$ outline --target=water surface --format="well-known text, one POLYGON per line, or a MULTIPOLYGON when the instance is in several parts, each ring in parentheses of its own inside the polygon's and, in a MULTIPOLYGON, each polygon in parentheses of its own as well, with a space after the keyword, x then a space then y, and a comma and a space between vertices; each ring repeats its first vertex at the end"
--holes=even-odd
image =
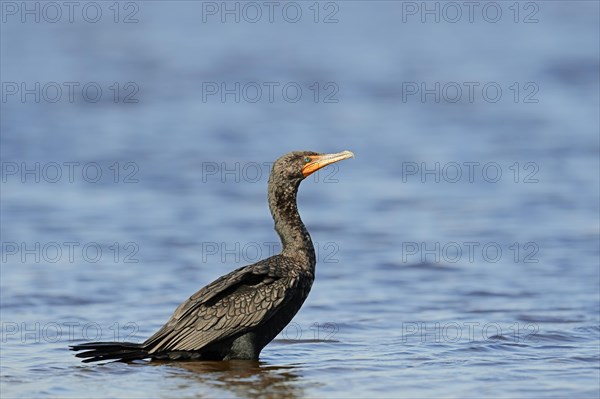
POLYGON ((1 397, 497 397, 597 397, 599 390, 599 321, 598 2, 521 2, 516 23, 511 3, 499 2, 504 15, 494 24, 475 13, 475 21, 440 22, 408 13, 411 2, 322 2, 317 24, 310 3, 298 2, 304 16, 295 24, 284 19, 234 22, 203 14, 202 1, 123 3, 117 24, 110 4, 100 2, 105 17, 98 21, 23 22, 10 14, 2 25, 2 82, 27 83, 95 82, 104 90, 101 100, 91 103, 80 97, 49 102, 50 91, 41 97, 12 95, 2 102, 2 138, 1 397), (357 156, 303 182, 298 205, 318 251, 317 279, 307 302, 289 327, 263 351, 260 362, 81 364, 67 349, 69 344, 91 340, 144 340, 163 324, 180 302, 219 275, 272 254, 278 244, 266 203, 268 163, 295 148, 329 152, 351 149, 357 156), (207 84, 265 88, 264 82, 302 86, 304 96, 295 103, 281 96, 252 102, 248 96, 206 96, 207 84), (502 88, 502 95, 495 103, 481 93, 485 85, 502 88), (423 84, 435 94, 407 94, 423 84), (465 89, 478 84, 472 102, 465 89), (337 23, 322 23, 334 10, 337 23), (131 12, 138 23, 121 23, 131 12), (455 102, 457 86, 465 90, 455 102))

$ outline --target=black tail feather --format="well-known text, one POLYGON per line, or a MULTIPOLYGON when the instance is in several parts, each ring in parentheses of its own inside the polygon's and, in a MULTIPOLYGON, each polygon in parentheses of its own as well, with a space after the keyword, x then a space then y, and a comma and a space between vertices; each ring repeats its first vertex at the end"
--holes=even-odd
POLYGON ((111 360, 127 362, 128 361, 142 359, 150 357, 148 350, 144 349, 143 344, 123 342, 93 342, 84 344, 72 345, 69 349, 76 351, 85 351, 74 355, 77 357, 84 358, 83 363, 111 360))

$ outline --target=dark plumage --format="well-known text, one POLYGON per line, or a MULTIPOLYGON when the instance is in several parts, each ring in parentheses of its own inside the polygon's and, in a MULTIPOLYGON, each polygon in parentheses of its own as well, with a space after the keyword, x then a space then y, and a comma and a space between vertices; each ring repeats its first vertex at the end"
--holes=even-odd
POLYGON ((83 352, 76 354, 87 362, 110 360, 127 361, 146 358, 172 360, 195 359, 209 360, 258 359, 260 352, 292 319, 301 307, 308 295, 314 280, 316 260, 313 244, 297 210, 296 196, 300 182, 310 174, 327 165, 354 156, 351 152, 346 151, 336 154, 320 154, 313 152, 292 152, 281 157, 273 164, 268 185, 268 199, 276 230, 282 242, 282 253, 238 269, 216 280, 200 290, 179 306, 166 324, 143 343, 99 342, 74 345, 70 349, 83 352))

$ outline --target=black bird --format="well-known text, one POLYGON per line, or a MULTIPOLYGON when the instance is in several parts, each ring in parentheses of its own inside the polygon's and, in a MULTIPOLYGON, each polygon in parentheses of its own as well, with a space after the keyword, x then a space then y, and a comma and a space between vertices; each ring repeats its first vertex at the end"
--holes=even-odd
POLYGON ((353 156, 349 150, 333 154, 322 154, 306 151, 289 153, 274 161, 268 184, 268 202, 275 226, 282 243, 281 253, 248 266, 243 267, 219 278, 197 292, 179 306, 166 324, 143 343, 109 342, 95 342, 70 346, 73 351, 85 351, 75 355, 89 362, 109 360, 126 361, 148 358, 170 360, 203 360, 258 359, 260 352, 292 319, 299 310, 308 295, 315 277, 316 256, 311 238, 298 213, 296 197, 298 188, 302 180, 322 167, 353 156))

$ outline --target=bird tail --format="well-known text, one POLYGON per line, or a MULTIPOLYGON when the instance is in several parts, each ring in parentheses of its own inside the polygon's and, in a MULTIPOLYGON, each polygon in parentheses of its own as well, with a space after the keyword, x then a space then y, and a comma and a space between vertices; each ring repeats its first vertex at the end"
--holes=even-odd
POLYGON ((83 363, 109 360, 122 361, 124 362, 134 360, 142 359, 150 357, 148 350, 144 348, 143 344, 123 342, 93 342, 76 345, 72 345, 69 349, 76 351, 85 351, 74 355, 77 357, 84 358, 83 363))

